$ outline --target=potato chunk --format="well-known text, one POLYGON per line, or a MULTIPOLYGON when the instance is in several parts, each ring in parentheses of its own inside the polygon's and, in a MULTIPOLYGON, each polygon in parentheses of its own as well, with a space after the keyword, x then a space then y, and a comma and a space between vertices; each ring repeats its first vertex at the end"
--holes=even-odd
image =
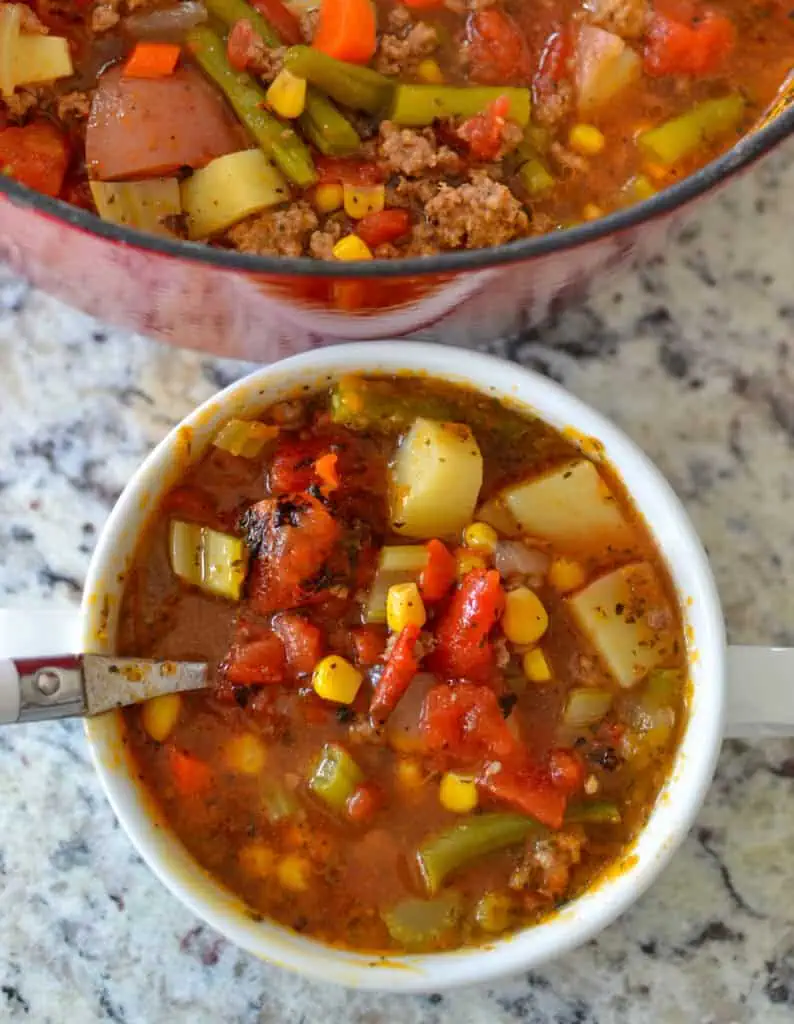
POLYGON ((456 536, 472 520, 483 477, 483 460, 478 444, 468 426, 457 423, 445 423, 419 418, 408 432, 400 446, 391 472, 390 491, 390 515, 392 527, 397 533, 414 538, 448 538, 456 536))
POLYGON ((652 566, 645 561, 624 566, 601 577, 565 601, 579 627, 596 648, 607 669, 621 687, 628 688, 640 682, 650 670, 670 659, 675 643, 675 621, 672 609, 652 566))

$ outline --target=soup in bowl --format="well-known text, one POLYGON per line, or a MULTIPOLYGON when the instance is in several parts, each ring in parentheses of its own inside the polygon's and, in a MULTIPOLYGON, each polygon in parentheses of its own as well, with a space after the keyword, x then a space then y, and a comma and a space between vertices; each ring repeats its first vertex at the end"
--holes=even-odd
POLYGON ((425 989, 480 979, 535 964, 591 936, 641 892, 683 836, 710 779, 721 731, 722 637, 719 608, 702 551, 673 495, 646 460, 612 427, 546 380, 487 357, 449 351, 396 344, 386 356, 372 346, 348 346, 287 362, 247 378, 199 410, 153 453, 118 504, 96 555, 87 595, 87 641, 119 653, 211 662, 213 685, 202 693, 161 698, 88 726, 97 764, 116 811, 150 865, 189 905, 245 948, 315 976, 366 987, 425 989))

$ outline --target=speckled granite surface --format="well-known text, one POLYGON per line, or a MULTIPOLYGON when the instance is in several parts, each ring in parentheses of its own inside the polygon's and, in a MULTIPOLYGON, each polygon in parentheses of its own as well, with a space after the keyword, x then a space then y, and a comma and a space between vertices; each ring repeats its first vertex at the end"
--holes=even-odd
MULTIPOLYGON (((654 889, 597 941, 545 969, 492 987, 426 997, 360 995, 302 981, 241 954, 195 920, 149 874, 119 830, 92 774, 79 724, 10 728, 0 735, 0 1021, 62 1022, 262 1022, 350 1024, 500 1024, 513 1021, 561 1024, 738 1024, 791 1022, 794 1013, 794 740, 725 746, 716 782, 693 834, 654 889)), ((791 282, 794 147, 790 146, 699 213, 660 259, 524 338, 493 345, 496 351, 547 371, 617 420, 654 457, 683 497, 712 555, 733 641, 794 643, 794 303, 791 282)), ((175 419, 244 370, 111 332, 0 273, 0 603, 22 607, 44 602, 76 602, 92 545, 108 509, 135 465, 175 419)))

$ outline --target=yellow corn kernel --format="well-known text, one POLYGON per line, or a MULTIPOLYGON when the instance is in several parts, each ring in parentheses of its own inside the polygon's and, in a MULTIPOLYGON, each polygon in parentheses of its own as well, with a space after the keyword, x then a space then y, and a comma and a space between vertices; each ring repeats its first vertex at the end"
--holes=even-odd
POLYGON ((416 583, 410 582, 399 584, 394 584, 388 589, 386 615, 388 628, 393 632, 397 633, 409 625, 424 626, 427 617, 424 604, 416 583))
POLYGON ((631 199, 637 202, 648 199, 657 194, 657 190, 648 177, 644 174, 638 174, 633 178, 629 184, 628 191, 631 199))
POLYGON ((325 184, 316 186, 314 193, 314 204, 318 212, 324 214, 328 214, 340 209, 343 204, 343 188, 341 184, 325 184))
POLYGON ((356 235, 350 234, 339 240, 334 246, 332 251, 333 255, 337 260, 344 261, 369 260, 373 258, 372 253, 367 245, 356 235))
POLYGON ((541 601, 533 591, 526 587, 519 587, 506 593, 504 614, 502 620, 502 627, 505 635, 510 642, 520 645, 529 645, 537 643, 545 633, 548 626, 548 615, 541 601))
POLYGON ((350 662, 338 655, 329 655, 322 659, 316 666, 313 673, 312 684, 315 691, 321 698, 341 704, 352 704, 363 681, 363 676, 350 662))
POLYGON ((568 141, 571 149, 583 156, 595 156, 602 152, 606 144, 606 140, 602 132, 596 126, 589 124, 580 123, 575 125, 570 129, 568 141))
POLYGON ((238 852, 238 862, 242 870, 249 875, 260 878, 265 877, 271 873, 275 863, 275 853, 270 847, 263 843, 254 841, 244 845, 238 852))
POLYGON ((305 891, 309 886, 311 875, 311 865, 308 859, 296 854, 288 854, 278 864, 276 872, 279 883, 285 888, 295 892, 305 891))
POLYGON ((181 707, 181 698, 179 694, 166 694, 147 701, 143 706, 141 714, 143 727, 150 737, 157 742, 163 743, 175 726, 179 716, 181 707))
POLYGON ((413 790, 421 788, 425 781, 425 777, 419 762, 412 758, 401 758, 397 761, 396 768, 396 776, 398 784, 404 789, 413 790))
POLYGON ((522 665, 525 676, 529 681, 538 683, 550 681, 552 677, 551 670, 545 655, 543 651, 539 648, 532 648, 524 654, 522 661, 522 665))
POLYGON ((296 76, 284 68, 275 78, 266 93, 266 101, 276 114, 287 119, 295 119, 303 113, 306 101, 307 83, 305 79, 296 76))
POLYGON ((360 219, 370 214, 382 211, 385 205, 385 185, 352 185, 346 184, 343 186, 344 206, 345 211, 352 219, 360 219))
POLYGON ((469 571, 488 567, 488 561, 482 554, 468 549, 461 549, 456 552, 456 572, 458 580, 461 580, 469 571))
POLYGON ((551 563, 548 573, 548 580, 551 586, 561 593, 568 593, 583 586, 586 580, 585 568, 580 563, 567 557, 557 557, 551 563))
POLYGON ((604 215, 601 207, 594 203, 588 203, 583 207, 582 214, 583 220, 588 221, 593 221, 599 219, 604 215))
POLYGON ((267 752, 264 744, 254 733, 243 733, 234 737, 225 746, 225 761, 228 768, 233 771, 242 774, 256 775, 262 771, 265 765, 267 757, 267 752))
POLYGON ((474 778, 460 775, 448 771, 441 778, 439 790, 439 799, 444 808, 455 813, 468 813, 475 809, 478 803, 477 787, 474 778))
POLYGON ((416 73, 419 80, 424 83, 429 84, 442 84, 444 81, 444 76, 440 66, 437 61, 431 58, 423 59, 418 65, 416 73))
POLYGON ((494 553, 499 539, 496 530, 488 524, 481 522, 476 522, 469 525, 464 531, 463 538, 463 542, 466 547, 490 554, 494 553))

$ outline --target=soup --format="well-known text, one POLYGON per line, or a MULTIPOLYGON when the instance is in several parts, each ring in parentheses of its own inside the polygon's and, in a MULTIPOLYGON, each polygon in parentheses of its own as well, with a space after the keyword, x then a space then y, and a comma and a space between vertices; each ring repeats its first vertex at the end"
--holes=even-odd
POLYGON ((591 444, 577 443, 528 415, 467 389, 428 379, 349 377, 327 389, 278 402, 252 421, 230 420, 153 515, 126 580, 120 619, 119 653, 210 662, 212 683, 206 692, 162 697, 125 711, 127 743, 138 772, 176 834, 199 863, 247 903, 253 918, 265 916, 323 942, 363 950, 432 950, 475 944, 541 921, 620 864, 647 818, 670 769, 686 714, 686 646, 676 599, 652 538, 621 484, 591 444))
POLYGON ((701 2, 694 0, 332 0, 87 0, 35 0, 30 4, 0 2, 0 173, 95 212, 109 222, 259 255, 305 256, 342 261, 418 256, 497 245, 570 226, 644 199, 696 169, 736 142, 774 98, 794 59, 794 26, 785 0, 701 2))

